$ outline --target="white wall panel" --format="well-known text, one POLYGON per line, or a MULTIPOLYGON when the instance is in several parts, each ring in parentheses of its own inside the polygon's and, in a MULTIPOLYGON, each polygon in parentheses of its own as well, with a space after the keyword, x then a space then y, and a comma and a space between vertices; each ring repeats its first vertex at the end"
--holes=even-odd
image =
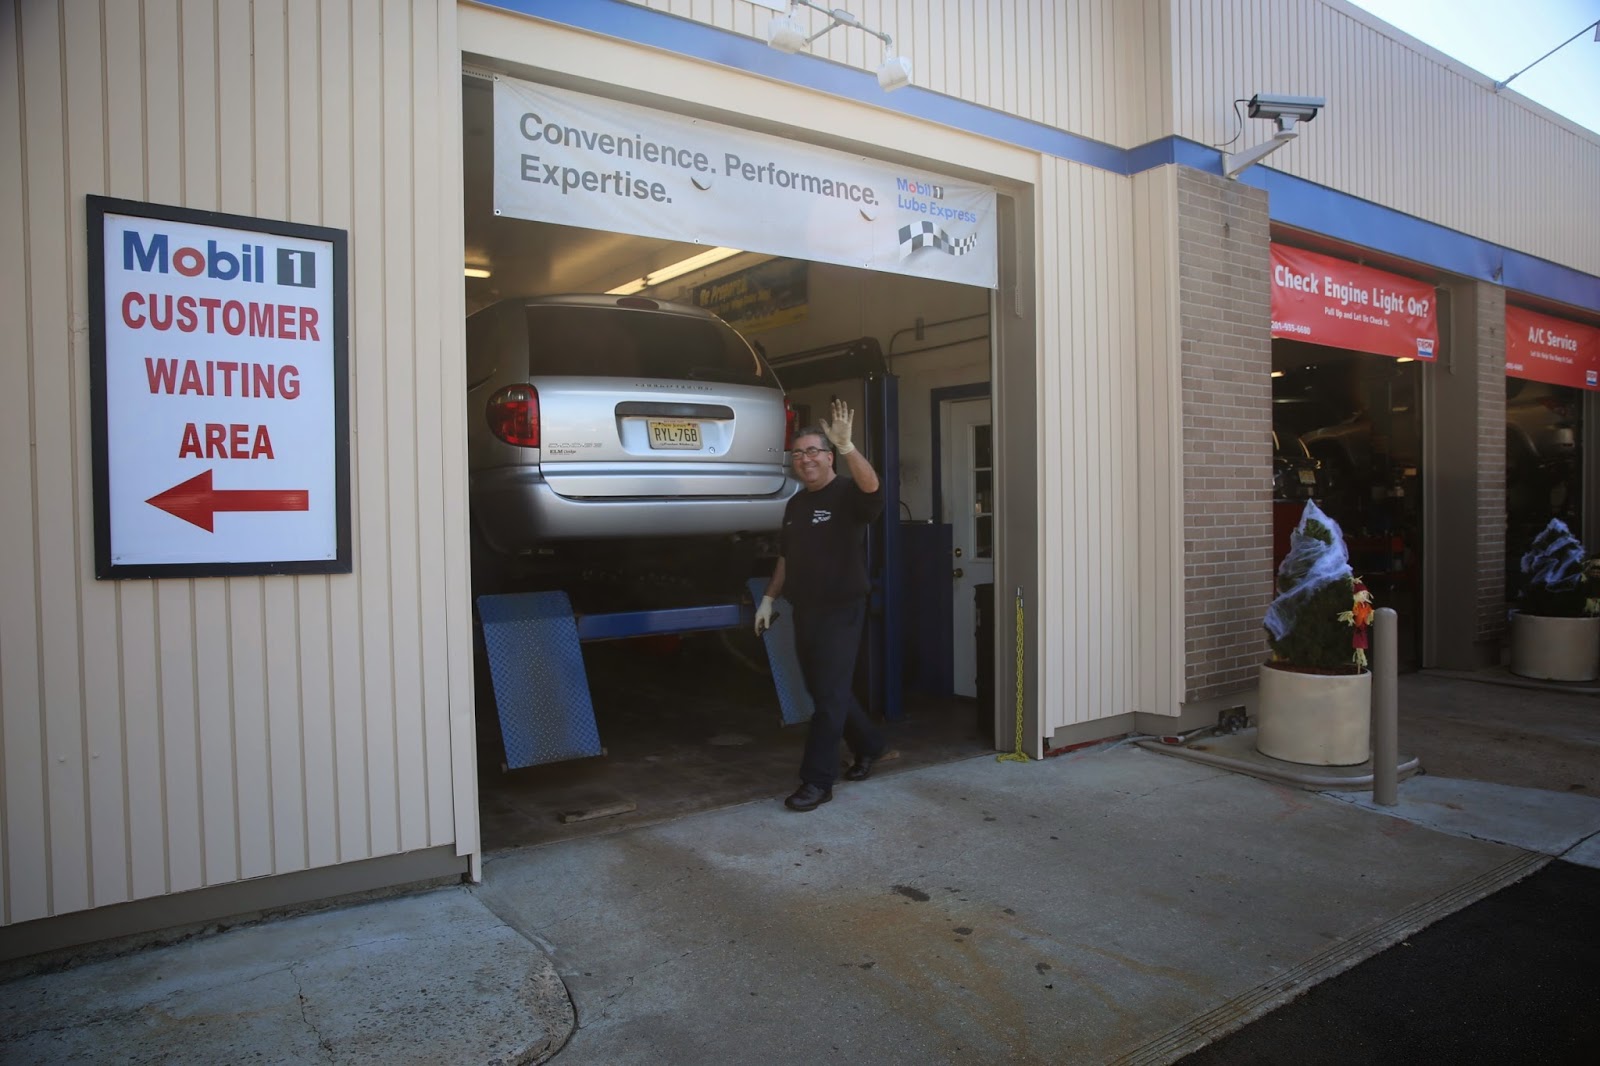
MULTIPOLYGON (((1158 137, 1165 97, 1159 97, 1161 54, 1150 48, 1144 32, 1152 28, 1161 41, 1159 12, 1168 0, 858 0, 845 6, 866 25, 891 35, 896 51, 912 59, 915 85, 1126 148, 1158 137)), ((641 5, 764 40, 772 12, 749 3, 706 2, 702 0, 644 0, 641 5)), ((881 41, 861 31, 840 26, 813 43, 810 54, 871 72, 884 57, 881 41)), ((802 8, 801 18, 815 33, 828 23, 825 14, 802 8)))
MULTIPOLYGON (((1241 132, 1231 101, 1260 92, 1326 96, 1329 105, 1296 141, 1274 153, 1266 165, 1429 221, 1591 273, 1600 273, 1600 216, 1588 208, 1600 183, 1600 137, 1554 116, 1511 91, 1494 94, 1491 80, 1339 0, 1168 0, 1178 41, 1174 93, 1177 105, 1175 133, 1205 144, 1221 144, 1241 132)), ((1234 150, 1263 141, 1271 127, 1248 119, 1234 150)))
POLYGON ((1047 161, 1040 190, 1040 230, 1060 237, 1040 250, 1039 487, 1040 596, 1034 610, 1039 635, 1040 707, 1045 736, 1062 726, 1137 710, 1135 678, 1139 554, 1130 534, 1139 519, 1134 267, 1132 186, 1126 179, 1075 164, 1047 161))
POLYGON ((471 645, 466 583, 460 308, 460 263, 459 73, 454 4, 404 0, 144 0, 40 0, 0 12, 0 144, 7 148, 0 170, 0 306, 19 337, 0 363, 0 492, 13 504, 0 513, 6 555, 0 559, 0 922, 14 923, 132 899, 453 842, 463 855, 477 850, 475 811, 458 812, 460 798, 473 796, 471 645), (90 193, 330 226, 350 230, 352 517, 355 573, 330 576, 100 582, 94 581, 85 198, 90 193))
POLYGON ((1137 594, 1134 609, 1137 634, 1133 646, 1141 657, 1136 674, 1138 709, 1152 713, 1176 713, 1183 698, 1184 642, 1181 357, 1178 311, 1178 260, 1176 168, 1164 167, 1133 177, 1133 288, 1139 295, 1139 312, 1136 318, 1136 417, 1138 454, 1136 540, 1137 594))

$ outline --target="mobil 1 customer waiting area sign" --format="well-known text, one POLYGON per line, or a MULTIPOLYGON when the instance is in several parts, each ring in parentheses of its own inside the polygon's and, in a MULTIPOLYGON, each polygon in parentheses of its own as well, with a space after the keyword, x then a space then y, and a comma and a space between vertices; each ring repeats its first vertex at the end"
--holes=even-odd
POLYGON ((340 230, 91 196, 87 197, 97 578, 350 572, 347 335, 347 234, 340 230))

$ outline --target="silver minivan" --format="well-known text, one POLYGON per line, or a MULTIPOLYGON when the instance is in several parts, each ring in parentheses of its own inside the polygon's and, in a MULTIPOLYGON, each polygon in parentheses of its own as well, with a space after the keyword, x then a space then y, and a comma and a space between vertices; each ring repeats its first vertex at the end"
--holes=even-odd
POLYGON ((797 488, 784 463, 794 420, 772 368, 737 332, 709 311, 638 296, 564 295, 501 301, 467 319, 469 503, 477 546, 503 559, 552 560, 635 556, 646 545, 680 547, 740 541, 779 530, 786 501, 797 488))

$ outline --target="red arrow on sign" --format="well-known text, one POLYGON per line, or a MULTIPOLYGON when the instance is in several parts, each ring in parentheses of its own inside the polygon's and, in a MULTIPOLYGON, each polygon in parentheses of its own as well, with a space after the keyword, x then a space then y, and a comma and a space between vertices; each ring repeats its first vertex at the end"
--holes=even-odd
POLYGON ((308 511, 308 490, 213 490, 213 471, 208 469, 202 473, 150 498, 146 502, 209 532, 214 532, 214 513, 225 512, 308 511))

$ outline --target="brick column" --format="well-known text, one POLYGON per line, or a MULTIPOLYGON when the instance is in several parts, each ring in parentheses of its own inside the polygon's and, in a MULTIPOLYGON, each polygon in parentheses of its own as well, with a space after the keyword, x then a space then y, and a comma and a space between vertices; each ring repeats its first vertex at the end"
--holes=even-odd
MULTIPOLYGON (((1476 643, 1479 662, 1496 662, 1506 623, 1505 578, 1506 552, 1506 480, 1505 289, 1481 282, 1476 288, 1476 357, 1479 371, 1478 394, 1478 433, 1476 613, 1476 643)), ((1521 551, 1523 546, 1509 546, 1509 550, 1521 551)))
POLYGON ((1441 286, 1449 297, 1440 304, 1450 312, 1440 322, 1444 344, 1437 363, 1423 369, 1428 404, 1424 431, 1428 444, 1422 475, 1428 502, 1424 547, 1422 666, 1469 670, 1497 661, 1504 628, 1504 569, 1506 553, 1506 465, 1504 289, 1468 280, 1449 280, 1441 286))
POLYGON ((1267 651, 1261 621, 1271 596, 1271 377, 1269 221, 1266 192, 1187 168, 1179 168, 1177 180, 1183 424, 1185 667, 1185 703, 1209 699, 1253 686, 1267 651))

